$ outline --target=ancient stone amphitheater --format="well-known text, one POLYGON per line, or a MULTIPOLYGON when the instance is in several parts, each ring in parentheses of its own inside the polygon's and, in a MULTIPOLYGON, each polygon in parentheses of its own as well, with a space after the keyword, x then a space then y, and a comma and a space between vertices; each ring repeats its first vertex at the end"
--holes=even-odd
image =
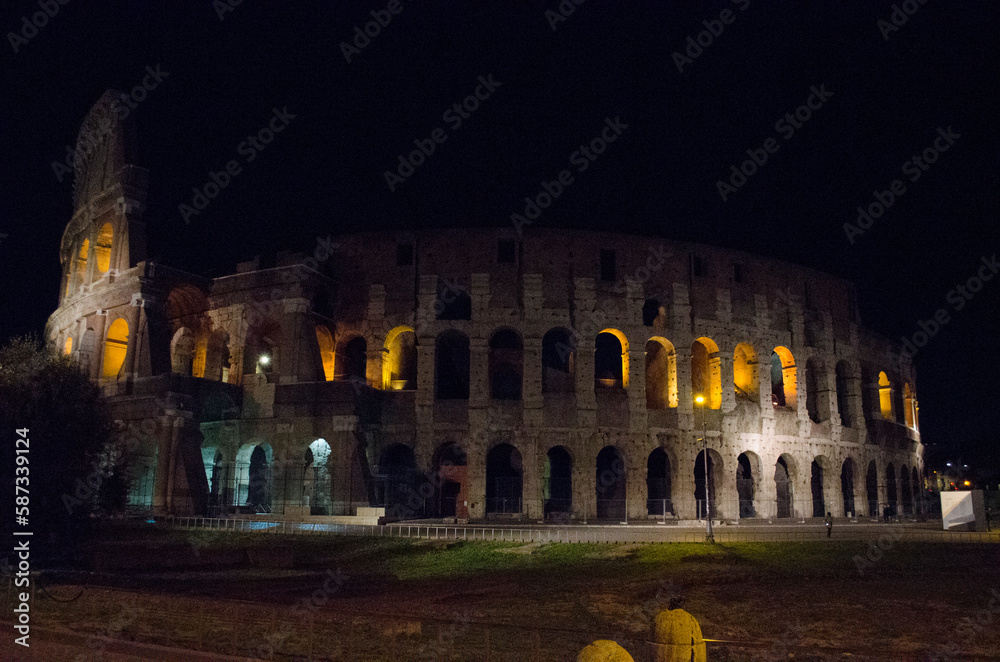
POLYGON ((47 334, 99 382, 131 437, 137 460, 131 503, 163 514, 268 513, 300 518, 354 515, 384 506, 390 519, 437 518, 580 522, 699 518, 708 506, 718 519, 797 518, 915 512, 924 480, 913 365, 891 342, 862 328, 852 284, 820 272, 739 251, 656 238, 535 227, 367 233, 319 238, 311 256, 284 253, 239 264, 232 274, 209 279, 146 260, 144 215, 148 171, 136 166, 130 123, 115 113, 111 92, 91 110, 80 136, 92 146, 76 167, 75 210, 62 239, 63 286, 47 334))

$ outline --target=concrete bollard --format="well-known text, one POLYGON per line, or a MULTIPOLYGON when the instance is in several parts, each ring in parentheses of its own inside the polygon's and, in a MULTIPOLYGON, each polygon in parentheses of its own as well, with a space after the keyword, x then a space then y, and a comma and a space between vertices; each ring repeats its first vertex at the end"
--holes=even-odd
POLYGON ((613 641, 607 640, 597 640, 583 648, 578 654, 576 658, 576 662, 634 662, 632 656, 623 648, 613 641))
POLYGON ((706 662, 707 658, 706 644, 702 636, 700 625, 692 615, 682 609, 660 611, 654 620, 648 658, 649 662, 706 662))

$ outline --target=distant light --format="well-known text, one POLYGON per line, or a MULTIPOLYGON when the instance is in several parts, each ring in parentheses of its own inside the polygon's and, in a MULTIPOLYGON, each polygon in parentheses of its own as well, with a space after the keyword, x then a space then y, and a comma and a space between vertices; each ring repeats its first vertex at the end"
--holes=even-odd
POLYGON ((268 365, 270 361, 269 355, 263 354, 259 357, 258 361, 263 365, 268 365))
POLYGON ((949 467, 953 465, 949 462, 945 464, 947 465, 945 466, 948 466, 949 467))
POLYGON ((697 404, 702 404, 704 401, 704 397, 700 395, 699 395, 695 398, 695 402, 699 403, 697 404))
POLYGON ((965 486, 970 486, 971 484, 971 482, 967 480, 963 482, 965 486))
POLYGON ((968 468, 968 465, 966 464, 962 466, 964 466, 964 468, 968 468))

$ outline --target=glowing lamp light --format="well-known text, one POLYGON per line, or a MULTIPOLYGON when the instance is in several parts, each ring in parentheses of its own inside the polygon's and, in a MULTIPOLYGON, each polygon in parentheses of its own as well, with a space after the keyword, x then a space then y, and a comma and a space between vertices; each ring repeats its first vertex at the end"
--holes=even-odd
POLYGON ((964 481, 964 483, 965 486, 970 486, 971 484, 972 483, 968 480, 964 481))
POLYGON ((704 401, 704 397, 700 395, 695 398, 695 402, 699 404, 702 404, 704 401))
POLYGON ((270 363, 270 359, 268 355, 264 354, 260 356, 258 360, 261 365, 267 365, 270 363))
POLYGON ((950 462, 949 462, 945 464, 949 467, 952 466, 950 462))

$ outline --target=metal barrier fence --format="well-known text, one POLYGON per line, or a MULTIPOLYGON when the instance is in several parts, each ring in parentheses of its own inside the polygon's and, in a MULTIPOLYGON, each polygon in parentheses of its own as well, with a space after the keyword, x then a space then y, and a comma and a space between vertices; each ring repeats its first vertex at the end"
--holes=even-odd
MULTIPOLYGON (((340 524, 278 519, 222 519, 195 517, 172 517, 162 521, 172 528, 251 532, 294 535, 350 535, 431 540, 480 541, 534 543, 705 542, 705 530, 696 526, 643 525, 617 526, 597 525, 587 526, 571 525, 522 527, 475 525, 421 524, 394 524, 380 525, 340 524)), ((891 531, 895 540, 914 542, 959 543, 1000 543, 1000 532, 957 532, 895 524, 883 525, 836 523, 834 529, 837 540, 872 540, 891 531)), ((770 542, 825 540, 827 535, 825 527, 814 525, 781 527, 789 530, 777 530, 773 527, 717 525, 714 529, 715 541, 721 543, 770 542)))

